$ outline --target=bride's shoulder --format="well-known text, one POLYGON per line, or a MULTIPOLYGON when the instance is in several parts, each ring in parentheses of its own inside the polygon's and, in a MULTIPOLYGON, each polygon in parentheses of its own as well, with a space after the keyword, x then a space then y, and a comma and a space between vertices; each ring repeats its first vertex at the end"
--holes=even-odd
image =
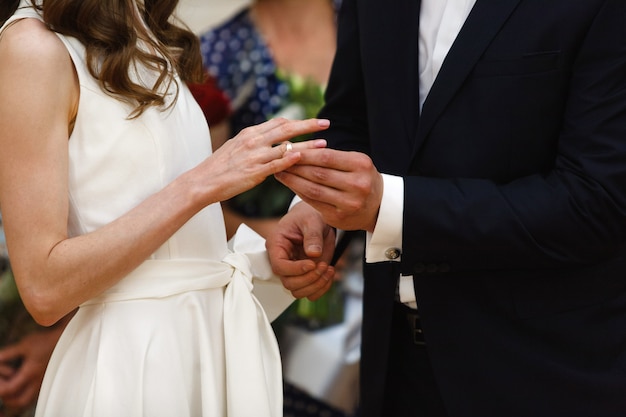
POLYGON ((32 18, 23 18, 10 23, 0 34, 0 62, 3 62, 5 59, 13 64, 28 63, 35 61, 42 62, 50 60, 56 60, 62 56, 67 56, 67 50, 57 35, 46 26, 42 21, 32 18))
POLYGON ((50 107, 55 106, 55 102, 60 104, 66 91, 76 95, 77 82, 73 62, 66 46, 56 33, 47 28, 44 23, 37 19, 31 18, 25 18, 10 24, 2 33, 0 39, 0 88, 3 101, 12 100, 32 100, 45 103, 50 107))

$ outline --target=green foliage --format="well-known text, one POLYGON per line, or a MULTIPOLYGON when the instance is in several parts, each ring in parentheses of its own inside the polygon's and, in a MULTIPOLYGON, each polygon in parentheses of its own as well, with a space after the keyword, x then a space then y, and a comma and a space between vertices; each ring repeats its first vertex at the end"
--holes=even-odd
POLYGON ((313 80, 304 78, 296 75, 290 75, 278 70, 277 77, 285 82, 289 89, 289 101, 292 103, 297 103, 301 105, 304 111, 303 118, 309 118, 316 117, 324 102, 324 88, 313 80))
MULTIPOLYGON (((245 215, 265 218, 281 216, 285 213, 293 196, 292 192, 273 177, 269 177, 257 186, 231 199, 229 203, 235 210, 245 215)), ((311 118, 316 117, 324 102, 324 91, 323 87, 311 80, 294 75, 290 75, 278 70, 277 75, 288 86, 289 92, 288 99, 283 108, 296 105, 299 109, 298 114, 299 118, 311 118)), ((292 139, 292 143, 308 139, 311 135, 303 135, 292 139)))

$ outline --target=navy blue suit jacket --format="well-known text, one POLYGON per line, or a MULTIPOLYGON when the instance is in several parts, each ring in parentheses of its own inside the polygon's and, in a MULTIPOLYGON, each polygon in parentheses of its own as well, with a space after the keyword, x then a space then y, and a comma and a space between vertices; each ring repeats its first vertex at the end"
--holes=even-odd
POLYGON ((365 268, 361 403, 363 417, 380 417, 391 312, 398 273, 413 275, 425 335, 442 395, 451 417, 601 417, 626 416, 626 0, 478 0, 446 58, 420 113, 418 98, 418 0, 345 0, 339 18, 338 48, 326 96, 327 103, 319 116, 332 120, 327 136, 331 147, 369 153, 379 171, 405 178, 402 262, 369 264, 365 268))

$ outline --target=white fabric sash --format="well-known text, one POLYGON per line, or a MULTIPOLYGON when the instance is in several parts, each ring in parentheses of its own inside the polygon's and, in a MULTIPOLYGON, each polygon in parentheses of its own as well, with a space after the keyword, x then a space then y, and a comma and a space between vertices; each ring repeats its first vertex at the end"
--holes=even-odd
MULTIPOLYGON (((273 330, 270 325, 262 304, 253 293, 253 276, 267 281, 258 281, 269 283, 273 276, 265 250, 264 239, 243 224, 238 230, 232 242, 233 250, 223 261, 232 265, 234 272, 231 282, 226 288, 224 300, 224 325, 226 360, 227 406, 228 416, 244 417, 260 416, 283 417, 283 402, 282 371, 279 348, 273 330), (240 392, 246 393, 246 398, 234 398, 227 393, 240 392)), ((284 289, 278 280, 280 287, 270 291, 266 284, 259 296, 268 306, 272 306, 272 320, 294 300, 290 293, 284 289)))
POLYGON ((119 283, 101 295, 83 304, 86 305, 136 299, 159 298, 194 290, 225 287, 224 302, 224 327, 226 366, 227 417, 245 417, 256 416, 279 417, 283 416, 282 397, 282 370, 279 349, 270 321, 275 319, 295 298, 282 286, 279 279, 273 275, 265 249, 265 240, 243 224, 229 243, 231 251, 221 262, 206 260, 147 260, 119 283))

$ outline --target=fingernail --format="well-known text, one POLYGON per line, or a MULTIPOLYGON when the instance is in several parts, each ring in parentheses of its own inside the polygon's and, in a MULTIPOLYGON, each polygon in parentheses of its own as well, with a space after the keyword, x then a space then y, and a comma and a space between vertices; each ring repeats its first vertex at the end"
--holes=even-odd
POLYGON ((308 248, 308 252, 321 253, 322 251, 322 250, 321 246, 317 245, 309 245, 308 248))
POLYGON ((327 119, 319 119, 317 120, 318 126, 322 127, 326 127, 330 126, 330 121, 327 119))
POLYGON ((330 280, 328 272, 328 270, 326 270, 321 276, 321 278, 325 280, 325 281, 329 281, 330 280))

